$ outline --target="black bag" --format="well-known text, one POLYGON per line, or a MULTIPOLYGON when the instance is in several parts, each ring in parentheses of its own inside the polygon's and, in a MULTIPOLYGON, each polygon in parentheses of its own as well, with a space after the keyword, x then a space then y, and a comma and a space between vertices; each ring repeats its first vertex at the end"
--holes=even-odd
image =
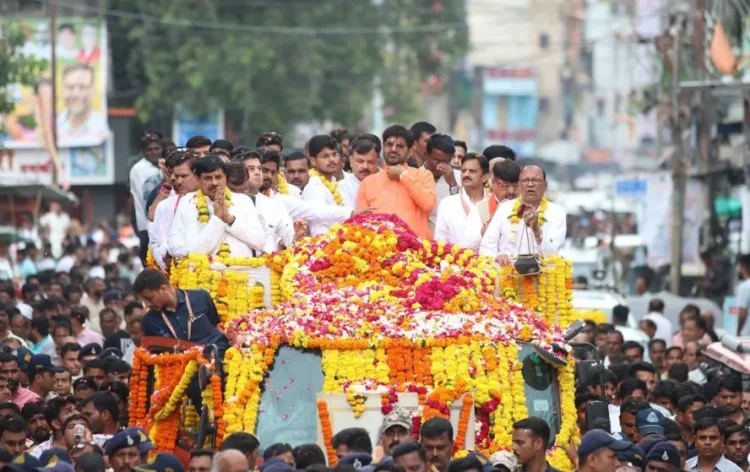
POLYGON ((519 255, 514 264, 514 266, 518 274, 524 276, 528 275, 532 275, 540 273, 541 267, 539 259, 537 255, 531 254, 519 255))
POLYGON ((541 262, 539 256, 535 252, 534 247, 532 247, 532 242, 531 237, 527 234, 528 228, 524 227, 519 244, 519 248, 523 245, 524 235, 528 240, 528 254, 519 254, 514 264, 515 269, 519 275, 524 276, 537 274, 541 272, 541 262))

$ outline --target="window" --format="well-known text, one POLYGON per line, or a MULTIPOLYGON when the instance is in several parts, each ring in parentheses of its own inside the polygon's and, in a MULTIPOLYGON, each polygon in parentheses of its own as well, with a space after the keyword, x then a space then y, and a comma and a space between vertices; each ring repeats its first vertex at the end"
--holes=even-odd
POLYGON ((543 33, 539 35, 539 47, 544 50, 547 50, 549 47, 549 36, 545 33, 543 33))

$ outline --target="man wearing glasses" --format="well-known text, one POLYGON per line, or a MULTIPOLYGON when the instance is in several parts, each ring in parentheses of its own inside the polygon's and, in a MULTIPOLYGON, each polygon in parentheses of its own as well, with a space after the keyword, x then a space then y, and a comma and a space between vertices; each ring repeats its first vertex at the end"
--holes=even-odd
POLYGON ((385 168, 379 172, 368 176, 361 182, 358 192, 356 209, 358 212, 370 209, 375 213, 394 214, 406 222, 419 237, 432 239, 432 232, 429 225, 429 215, 437 204, 436 182, 431 171, 424 168, 414 168, 408 166, 409 149, 414 145, 414 137, 410 131, 400 125, 393 125, 385 130, 383 134, 385 168))
POLYGON ((546 174, 540 166, 529 165, 522 168, 519 177, 519 197, 502 203, 498 207, 483 236, 480 247, 480 254, 493 257, 503 266, 512 263, 519 255, 534 254, 544 257, 556 255, 564 242, 566 234, 566 215, 562 207, 546 200, 547 185, 546 174))

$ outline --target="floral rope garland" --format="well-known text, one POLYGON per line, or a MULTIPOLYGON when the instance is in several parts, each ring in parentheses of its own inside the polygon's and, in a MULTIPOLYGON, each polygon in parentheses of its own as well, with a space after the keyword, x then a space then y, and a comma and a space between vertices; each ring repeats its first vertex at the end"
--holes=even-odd
MULTIPOLYGON (((521 222, 521 216, 520 209, 523 202, 520 197, 515 199, 509 218, 512 224, 517 224, 521 222)), ((538 208, 537 214, 538 218, 538 222, 541 227, 546 221, 545 215, 548 205, 548 201, 546 196, 543 196, 538 208)))
POLYGON ((322 175, 315 169, 310 169, 309 175, 318 177, 323 184, 329 191, 332 195, 336 204, 339 206, 343 205, 343 198, 339 192, 337 182, 330 181, 322 175))
POLYGON ((197 349, 191 349, 183 353, 171 353, 151 356, 145 349, 137 349, 134 354, 133 368, 130 384, 132 394, 129 409, 129 426, 141 426, 146 430, 159 451, 168 452, 174 450, 177 439, 180 422, 187 423, 188 407, 185 393, 188 386, 196 374, 200 365, 209 363, 197 349), (149 366, 154 367, 154 391, 150 398, 151 407, 145 410, 149 400, 147 395, 148 371, 149 366))
POLYGON ((330 467, 335 467, 337 464, 337 456, 335 448, 333 446, 333 434, 327 402, 323 400, 317 401, 318 414, 325 447, 328 461, 330 467))
MULTIPOLYGON (((206 197, 202 190, 198 190, 196 193, 195 198, 196 207, 198 212, 198 221, 203 224, 205 224, 209 221, 211 214, 210 210, 208 206, 206 197)), ((224 196, 227 206, 230 207, 232 198, 231 191, 225 187, 224 190, 224 196)))
POLYGON ((565 367, 558 370, 558 380, 560 387, 560 408, 562 412, 561 423, 560 429, 555 439, 554 447, 551 452, 549 461, 552 466, 559 470, 569 471, 574 469, 565 449, 571 445, 576 448, 580 442, 580 432, 577 426, 577 419, 575 405, 575 365, 573 360, 569 360, 565 367))

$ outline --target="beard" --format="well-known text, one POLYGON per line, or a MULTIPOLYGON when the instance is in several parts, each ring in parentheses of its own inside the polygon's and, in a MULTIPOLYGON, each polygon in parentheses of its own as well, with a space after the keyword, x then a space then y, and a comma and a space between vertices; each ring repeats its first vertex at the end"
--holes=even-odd
POLYGON ((33 437, 35 441, 35 442, 40 443, 49 439, 51 435, 51 432, 45 429, 39 429, 34 432, 33 437))

